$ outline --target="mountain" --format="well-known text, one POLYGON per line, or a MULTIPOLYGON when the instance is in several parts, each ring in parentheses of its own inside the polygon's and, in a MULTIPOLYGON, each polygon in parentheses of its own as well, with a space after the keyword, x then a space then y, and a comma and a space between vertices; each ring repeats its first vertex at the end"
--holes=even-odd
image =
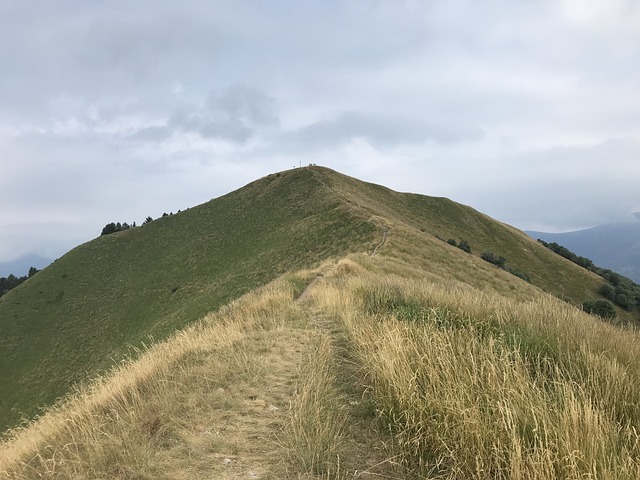
POLYGON ((34 267, 40 270, 50 264, 53 260, 34 254, 30 254, 21 257, 15 260, 6 262, 0 262, 0 277, 7 277, 11 274, 20 277, 27 275, 30 268, 34 267))
MULTIPOLYGON (((603 279, 548 250, 522 232, 448 199, 397 192, 317 166, 272 174, 210 202, 130 230, 103 236, 76 248, 0 299, 2 409, 4 425, 13 427, 21 413, 29 417, 58 397, 64 397, 38 420, 7 433, 0 447, 0 479, 59 478, 411 478, 635 478, 640 468, 640 361, 640 334, 594 317, 574 307, 597 297, 603 279)), ((617 311, 621 323, 637 321, 638 312, 617 311)))
POLYGON ((632 279, 635 283, 640 283, 640 222, 634 223, 609 224, 578 231, 562 233, 550 233, 530 231, 525 232, 535 239, 541 239, 549 243, 555 242, 569 249, 578 255, 591 259, 597 266, 610 269, 632 279))
POLYGON ((342 202, 322 188, 313 170, 300 170, 266 177, 227 195, 175 215, 160 218, 144 226, 100 237, 77 247, 0 299, 0 384, 4 386, 0 402, 0 427, 13 426, 22 416, 31 417, 41 406, 50 404, 76 384, 109 367, 131 352, 131 348, 162 338, 233 299, 289 270, 303 268, 328 258, 366 249, 374 242, 375 226, 356 212, 349 211, 342 202))

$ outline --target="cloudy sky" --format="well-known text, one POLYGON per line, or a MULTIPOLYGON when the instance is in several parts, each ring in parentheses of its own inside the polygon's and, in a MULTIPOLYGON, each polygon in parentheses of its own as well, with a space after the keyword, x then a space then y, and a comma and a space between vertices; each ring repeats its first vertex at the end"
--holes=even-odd
POLYGON ((274 171, 312 162, 398 190, 451 198, 520 228, 563 232, 613 221, 632 221, 631 211, 640 210, 640 8, 638 0, 423 0, 196 1, 130 0, 0 0, 0 263, 31 252, 54 258, 96 236, 108 221, 137 221, 202 203, 274 171))

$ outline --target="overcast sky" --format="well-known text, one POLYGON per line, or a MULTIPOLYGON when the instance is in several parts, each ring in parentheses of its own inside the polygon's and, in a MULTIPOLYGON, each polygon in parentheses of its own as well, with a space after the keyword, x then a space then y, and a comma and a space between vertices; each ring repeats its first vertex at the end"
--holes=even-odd
POLYGON ((44 0, 31 2, 0 0, 0 263, 31 252, 54 258, 96 236, 108 221, 138 221, 208 201, 267 174, 311 162, 398 190, 451 198, 520 228, 555 231, 583 228, 607 222, 634 221, 630 212, 640 208, 640 4, 637 0, 578 0, 292 1, 44 0))

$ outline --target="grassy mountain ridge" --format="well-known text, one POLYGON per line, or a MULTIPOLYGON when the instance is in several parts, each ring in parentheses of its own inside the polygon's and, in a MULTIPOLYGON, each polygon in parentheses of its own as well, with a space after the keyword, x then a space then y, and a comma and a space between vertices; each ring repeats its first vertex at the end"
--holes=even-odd
MULTIPOLYGON (((319 170, 324 182, 334 190, 341 193, 348 203, 398 230, 403 234, 390 237, 390 242, 406 242, 401 248, 414 254, 410 244, 423 243, 426 247, 417 254, 423 256, 431 269, 464 257, 463 253, 452 247, 444 251, 433 239, 465 239, 470 243, 474 256, 487 251, 506 257, 509 265, 530 275, 532 284, 545 291, 579 304, 586 299, 597 297, 597 289, 601 282, 598 276, 559 257, 533 241, 522 231, 493 219, 471 208, 448 199, 408 193, 400 193, 381 186, 363 182, 343 175, 334 175, 324 170, 319 170)), ((463 277, 474 286, 486 284, 484 265, 480 262, 469 264, 468 259, 459 266, 464 273, 463 277)), ((450 276, 454 272, 445 267, 445 275, 450 276)), ((619 314, 627 318, 631 318, 621 310, 619 314)), ((511 281, 505 288, 512 289, 511 281)))
POLYGON ((127 346, 149 341, 149 336, 160 338, 290 269, 299 269, 331 256, 372 248, 378 233, 371 223, 344 210, 341 203, 323 194, 310 171, 300 170, 265 177, 229 194, 179 214, 161 218, 141 227, 97 238, 74 249, 0 300, 0 319, 3 335, 0 339, 0 380, 4 392, 0 400, 0 426, 13 425, 22 413, 31 416, 39 406, 49 404, 67 391, 74 384, 109 366, 127 351, 127 346))
POLYGON ((38 408, 65 394, 75 382, 82 382, 113 364, 132 346, 163 337, 283 273, 308 267, 328 258, 339 258, 351 252, 371 251, 380 240, 381 226, 390 230, 379 265, 414 272, 415 277, 445 283, 454 282, 524 300, 539 298, 543 290, 579 302, 596 297, 600 278, 550 252, 519 231, 451 200, 397 192, 320 167, 309 167, 270 175, 217 199, 172 216, 163 217, 141 227, 101 237, 81 245, 1 299, 0 379, 7 393, 0 398, 0 425, 12 426, 22 414, 30 417, 38 408), (532 285, 478 258, 485 249, 506 257, 511 265, 530 274, 532 285), (444 242, 447 238, 466 239, 473 249, 472 256, 444 242))

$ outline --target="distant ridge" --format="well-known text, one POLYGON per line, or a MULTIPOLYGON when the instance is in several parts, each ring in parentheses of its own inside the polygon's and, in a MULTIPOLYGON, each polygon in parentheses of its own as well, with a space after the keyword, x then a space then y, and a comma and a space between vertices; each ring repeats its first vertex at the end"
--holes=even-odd
MULTIPOLYGON (((640 222, 632 223, 609 224, 578 231, 562 233, 550 233, 530 231, 525 232, 535 239, 541 239, 548 242, 555 242, 567 248, 577 254, 591 259, 596 265, 613 270, 633 280, 640 284, 640 222)), ((640 218, 640 213, 635 213, 636 217, 640 218)))
POLYGON ((0 277, 6 277, 11 274, 20 277, 28 274, 29 267, 34 267, 38 269, 41 269, 52 263, 53 260, 34 254, 21 256, 18 259, 6 262, 0 262, 0 277))

